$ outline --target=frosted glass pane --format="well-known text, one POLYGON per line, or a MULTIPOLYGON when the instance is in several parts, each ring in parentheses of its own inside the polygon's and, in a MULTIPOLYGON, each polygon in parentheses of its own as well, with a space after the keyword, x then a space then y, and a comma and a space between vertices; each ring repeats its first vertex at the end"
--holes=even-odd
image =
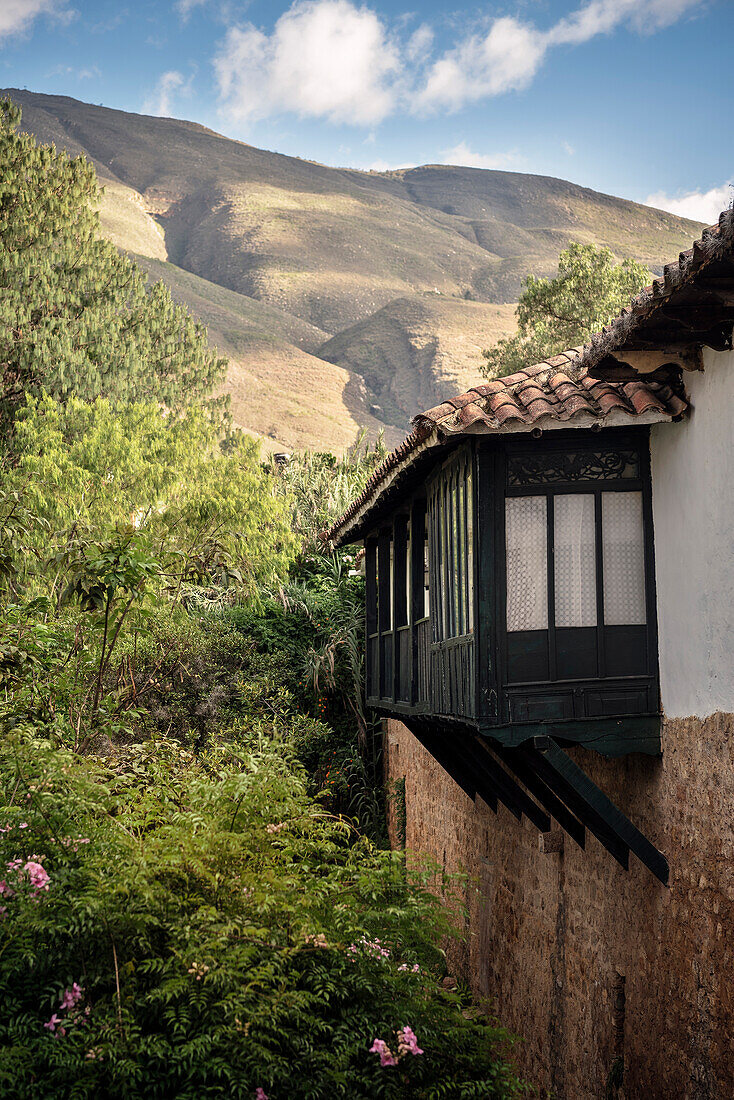
POLYGON ((570 494, 554 496, 554 567, 555 589, 555 626, 560 627, 594 627, 597 621, 596 604, 595 515, 594 494, 570 494))
POLYGON ((602 511, 604 594, 604 620, 606 625, 639 625, 645 623, 644 534, 641 492, 608 492, 602 494, 602 511))
POLYGON ((547 518, 546 499, 543 495, 506 499, 507 612, 507 631, 518 631, 548 628, 547 581, 547 518))

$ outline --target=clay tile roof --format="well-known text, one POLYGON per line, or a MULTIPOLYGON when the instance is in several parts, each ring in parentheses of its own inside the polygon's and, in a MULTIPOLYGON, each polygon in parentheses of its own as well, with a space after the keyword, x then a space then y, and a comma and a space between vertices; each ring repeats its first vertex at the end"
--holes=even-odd
MULTIPOLYGON (((334 541, 346 541, 354 523, 368 505, 371 511, 399 468, 408 464, 418 450, 431 442, 435 445, 460 434, 516 429, 528 431, 555 421, 570 426, 585 426, 603 421, 611 412, 621 412, 631 419, 648 412, 653 420, 669 420, 682 414, 688 405, 666 383, 633 381, 624 383, 602 382, 582 374, 575 379, 554 369, 550 360, 502 379, 480 385, 413 418, 414 431, 375 471, 361 494, 327 534, 334 541)), ((578 360, 578 350, 574 348, 566 362, 578 360)))
POLYGON ((728 209, 721 213, 717 224, 704 229, 702 236, 691 248, 679 254, 678 260, 664 266, 663 275, 639 293, 619 316, 599 332, 594 334, 588 344, 579 351, 579 364, 589 369, 628 340, 656 310, 666 305, 678 292, 690 284, 708 265, 727 254, 731 254, 734 244, 734 210, 728 209))
POLYGON ((414 431, 375 471, 364 490, 327 533, 329 539, 347 543, 403 469, 410 465, 418 453, 460 434, 499 431, 528 431, 554 423, 569 427, 585 427, 614 415, 615 423, 644 415, 646 423, 677 418, 687 409, 687 402, 662 381, 604 382, 591 377, 588 372, 607 355, 624 344, 651 314, 689 283, 711 263, 734 249, 734 210, 722 212, 717 225, 705 229, 702 236, 674 262, 664 266, 663 276, 644 289, 616 319, 593 336, 586 346, 573 348, 504 378, 486 382, 413 418, 414 431))

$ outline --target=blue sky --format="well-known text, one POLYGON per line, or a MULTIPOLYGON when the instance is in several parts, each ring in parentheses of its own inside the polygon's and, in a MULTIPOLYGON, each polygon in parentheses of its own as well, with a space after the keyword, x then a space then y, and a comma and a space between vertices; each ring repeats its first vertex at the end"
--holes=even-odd
POLYGON ((424 163, 458 163, 547 174, 707 220, 731 201, 734 164, 731 124, 734 83, 734 0, 506 0, 450 9, 434 1, 416 4, 408 0, 299 0, 291 4, 259 0, 0 0, 0 85, 65 95, 126 110, 188 118, 259 146, 336 165, 381 169, 424 163))

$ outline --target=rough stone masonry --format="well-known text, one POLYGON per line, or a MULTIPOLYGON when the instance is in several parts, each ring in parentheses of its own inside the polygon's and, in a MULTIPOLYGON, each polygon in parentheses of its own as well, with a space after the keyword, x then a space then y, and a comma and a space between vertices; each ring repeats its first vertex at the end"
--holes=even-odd
POLYGON ((734 1095, 734 815, 730 804, 734 781, 734 715, 718 713, 706 719, 666 719, 663 723, 663 759, 633 755, 613 761, 586 750, 570 751, 577 762, 668 858, 671 872, 670 888, 664 887, 632 856, 626 873, 588 832, 584 852, 567 836, 540 833, 524 818, 521 826, 501 804, 496 815, 478 798, 472 802, 399 720, 387 721, 385 764, 387 782, 405 780, 405 841, 408 852, 429 854, 448 871, 467 871, 468 941, 450 956, 451 967, 468 979, 476 995, 490 999, 501 1023, 524 1039, 514 1054, 521 1069, 546 1097, 564 1100, 730 1100, 734 1095))

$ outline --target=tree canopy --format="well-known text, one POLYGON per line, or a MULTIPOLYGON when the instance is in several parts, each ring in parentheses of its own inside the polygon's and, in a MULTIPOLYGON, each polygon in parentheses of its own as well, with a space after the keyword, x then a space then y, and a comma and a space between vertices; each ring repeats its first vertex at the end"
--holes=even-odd
POLYGON ((491 378, 504 377, 558 353, 585 343, 589 336, 609 322, 654 276, 643 264, 630 259, 617 263, 611 249, 589 244, 573 243, 560 253, 557 277, 549 279, 528 275, 516 311, 520 331, 484 351, 484 373, 491 378))
POLYGON ((160 282, 152 286, 133 262, 100 236, 98 214, 99 190, 93 166, 82 157, 73 158, 51 146, 38 145, 31 136, 19 132, 21 110, 7 99, 0 101, 0 397, 6 417, 30 395, 44 390, 63 401, 72 393, 81 399, 156 400, 176 409, 208 394, 222 375, 225 364, 207 344, 205 329, 171 300, 169 290, 160 282))

